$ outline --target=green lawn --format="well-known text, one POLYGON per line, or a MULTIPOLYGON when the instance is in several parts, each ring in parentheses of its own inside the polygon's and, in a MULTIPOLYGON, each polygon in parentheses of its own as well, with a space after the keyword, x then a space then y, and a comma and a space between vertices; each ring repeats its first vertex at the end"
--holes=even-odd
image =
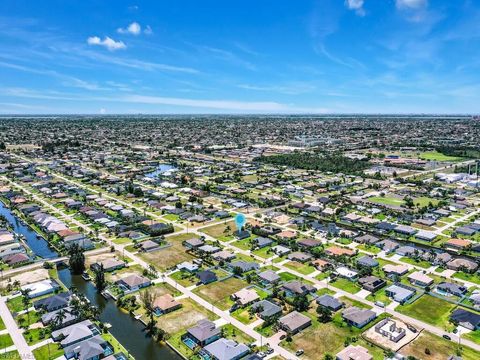
POLYGON ((402 198, 382 196, 376 196, 368 198, 368 200, 374 203, 395 206, 401 206, 404 204, 404 200, 402 198))
POLYGON ((334 281, 331 281, 330 284, 332 286, 350 293, 352 294, 356 293, 362 289, 355 283, 346 279, 342 278, 339 278, 334 281))
POLYGON ((0 330, 4 330, 6 328, 2 318, 0 316, 0 330))
POLYGON ((419 158, 424 160, 435 161, 440 161, 444 162, 449 161, 460 161, 464 159, 462 157, 452 156, 445 155, 439 152, 435 151, 430 151, 428 152, 424 152, 419 155, 419 158))
POLYGON ((225 338, 234 340, 239 343, 248 344, 254 342, 254 339, 248 335, 244 333, 235 327, 231 324, 227 324, 223 326, 222 327, 225 338))
POLYGON ((319 323, 313 309, 307 315, 312 318, 312 325, 293 336, 292 342, 282 341, 280 346, 284 347, 294 353, 299 349, 303 349, 305 353, 301 357, 310 360, 322 359, 324 354, 336 354, 346 346, 345 342, 348 338, 357 340, 352 345, 360 345, 366 347, 375 360, 383 360, 383 350, 375 346, 370 345, 359 336, 363 330, 348 326, 342 319, 340 313, 335 314, 332 321, 325 323, 319 323))
POLYGON ((294 280, 297 280, 298 278, 297 276, 291 273, 287 272, 282 272, 278 274, 280 277, 282 281, 287 282, 294 280))
POLYGON ((290 261, 285 264, 285 268, 286 267, 290 269, 296 271, 301 274, 306 275, 313 273, 316 269, 314 267, 307 263, 302 263, 295 261, 290 261))
POLYGON ((231 313, 232 316, 244 324, 249 324, 256 320, 256 316, 251 316, 249 312, 249 307, 244 307, 246 308, 240 308, 231 313))
POLYGON ((413 342, 402 348, 402 354, 406 356, 413 356, 418 359, 431 360, 448 359, 451 355, 455 355, 459 349, 463 360, 478 360, 480 357, 480 353, 470 348, 463 346, 460 350, 457 343, 444 339, 443 338, 432 334, 424 330, 413 342), (425 354, 425 349, 430 349, 430 355, 425 354))
POLYGON ((375 246, 371 245, 360 244, 355 248, 361 250, 375 254, 377 254, 382 251, 381 249, 375 246))
POLYGON ((386 295, 385 290, 386 289, 381 289, 375 293, 367 296, 366 300, 373 301, 371 302, 379 301, 386 305, 390 304, 393 301, 386 295))
POLYGON ((423 268, 429 268, 432 266, 428 261, 422 260, 417 260, 407 257, 404 257, 400 258, 400 261, 423 268))
POLYGON ((417 300, 410 304, 401 305, 397 306, 395 310, 403 314, 408 315, 432 325, 445 329, 445 328, 449 329, 453 326, 449 322, 449 316, 456 306, 444 300, 425 294, 417 300))
POLYGON ((30 312, 20 315, 18 315, 15 319, 18 325, 25 326, 29 326, 41 320, 41 315, 39 312, 35 311, 28 311, 30 312))
POLYGON ((22 360, 21 356, 20 355, 17 350, 12 350, 12 351, 0 353, 0 359, 18 360, 22 360))
POLYGON ((478 344, 480 344, 480 330, 475 330, 477 331, 472 331, 463 335, 462 337, 466 339, 470 340, 478 344))
POLYGON ((459 271, 452 276, 455 278, 461 279, 462 280, 467 281, 480 285, 480 276, 477 274, 470 274, 459 271))
POLYGON ((8 334, 2 334, 4 335, 0 335, 0 349, 8 348, 9 347, 13 345, 13 340, 12 340, 10 335, 8 334))
POLYGON ((31 329, 27 330, 22 334, 29 345, 32 345, 44 340, 50 336, 49 332, 47 328, 34 328, 36 329, 31 329))
POLYGON ((102 338, 106 340, 109 344, 113 346, 114 352, 115 353, 123 352, 125 354, 129 353, 127 351, 118 341, 111 333, 104 333, 100 336, 102 336, 102 338))
POLYGON ((230 295, 240 290, 248 285, 245 281, 233 277, 223 281, 219 281, 206 285, 199 286, 192 291, 196 294, 223 310, 229 309, 234 303, 231 299, 230 295))
POLYGON ((171 274, 170 277, 176 281, 176 282, 185 287, 188 287, 196 284, 198 281, 194 274, 191 274, 187 272, 182 271, 178 271, 176 272, 171 274))
POLYGON ((22 302, 22 296, 16 296, 16 297, 9 299, 6 304, 7 304, 7 306, 12 313, 20 312, 20 311, 24 310, 24 306, 22 302))
POLYGON ((47 344, 40 347, 32 351, 36 360, 48 360, 55 359, 63 355, 64 353, 63 349, 61 348, 59 344, 55 343, 51 344, 47 344))
POLYGON ((274 255, 275 255, 274 253, 270 251, 270 247, 269 246, 253 251, 253 255, 254 254, 261 257, 265 259, 269 258, 274 255))
POLYGON ((431 202, 433 206, 437 205, 439 201, 435 199, 427 197, 418 197, 413 199, 414 204, 417 206, 423 207, 428 206, 431 202))

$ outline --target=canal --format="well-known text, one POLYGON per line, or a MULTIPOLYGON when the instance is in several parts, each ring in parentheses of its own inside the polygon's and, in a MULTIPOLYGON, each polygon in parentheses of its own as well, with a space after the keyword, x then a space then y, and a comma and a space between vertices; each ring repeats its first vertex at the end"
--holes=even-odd
POLYGON ((167 346, 163 346, 155 342, 149 337, 145 335, 143 324, 126 313, 121 311, 113 300, 107 300, 97 292, 94 286, 91 282, 86 282, 81 276, 71 275, 69 268, 59 268, 59 279, 69 288, 73 286, 86 296, 92 304, 98 307, 100 311, 100 322, 112 324, 110 331, 113 335, 129 352, 133 356, 138 360, 148 360, 152 359, 171 360, 183 360, 180 356, 167 346))
POLYGON ((41 237, 27 225, 21 222, 5 205, 1 200, 0 202, 0 215, 3 215, 12 227, 15 233, 20 234, 24 236, 25 241, 34 254, 42 258, 47 259, 52 259, 58 257, 58 253, 51 249, 48 243, 45 239, 41 237))
POLYGON ((145 174, 146 177, 154 179, 155 178, 156 178, 160 175, 167 174, 177 170, 173 165, 167 164, 159 164, 155 170, 149 173, 145 174))

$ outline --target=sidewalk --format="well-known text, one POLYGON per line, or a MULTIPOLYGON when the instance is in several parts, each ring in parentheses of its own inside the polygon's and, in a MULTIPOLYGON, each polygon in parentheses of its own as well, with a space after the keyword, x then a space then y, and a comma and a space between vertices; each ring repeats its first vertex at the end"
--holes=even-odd
POLYGON ((33 354, 23 336, 20 330, 14 320, 9 310, 6 305, 5 301, 5 297, 0 297, 0 314, 10 335, 21 358, 30 359, 34 359, 33 354))

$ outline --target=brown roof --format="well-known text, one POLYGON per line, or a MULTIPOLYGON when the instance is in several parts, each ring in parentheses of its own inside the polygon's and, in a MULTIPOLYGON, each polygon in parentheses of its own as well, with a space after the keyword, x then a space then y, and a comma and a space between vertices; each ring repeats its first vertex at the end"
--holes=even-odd
POLYGON ((464 248, 470 245, 471 243, 471 241, 464 239, 454 238, 449 240, 445 243, 448 245, 450 245, 461 248, 464 248))
POLYGON ((330 264, 328 261, 321 259, 317 259, 312 262, 312 263, 317 269, 321 269, 326 266, 330 264))
POLYGON ((352 250, 335 246, 333 246, 325 250, 326 253, 330 255, 337 256, 345 255, 350 256, 354 254, 355 252, 352 250))
POLYGON ((61 230, 56 233, 62 238, 64 238, 68 236, 76 234, 77 233, 69 229, 63 229, 65 230, 61 230))
POLYGON ((155 299, 154 304, 153 303, 154 308, 158 308, 163 311, 165 311, 181 306, 181 303, 180 303, 173 298, 170 294, 165 294, 155 299))

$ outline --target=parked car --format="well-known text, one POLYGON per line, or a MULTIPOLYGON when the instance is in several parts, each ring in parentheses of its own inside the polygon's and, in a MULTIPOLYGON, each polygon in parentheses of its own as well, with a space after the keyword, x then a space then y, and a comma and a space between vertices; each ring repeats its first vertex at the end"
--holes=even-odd
POLYGON ((302 349, 300 349, 296 351, 295 355, 297 356, 301 356, 304 352, 304 350, 302 349))
POLYGON ((444 333, 443 338, 444 338, 448 340, 451 340, 451 337, 445 334, 444 333))
POLYGON ((417 329, 413 326, 409 324, 407 324, 407 328, 414 333, 418 332, 417 331, 417 329))

